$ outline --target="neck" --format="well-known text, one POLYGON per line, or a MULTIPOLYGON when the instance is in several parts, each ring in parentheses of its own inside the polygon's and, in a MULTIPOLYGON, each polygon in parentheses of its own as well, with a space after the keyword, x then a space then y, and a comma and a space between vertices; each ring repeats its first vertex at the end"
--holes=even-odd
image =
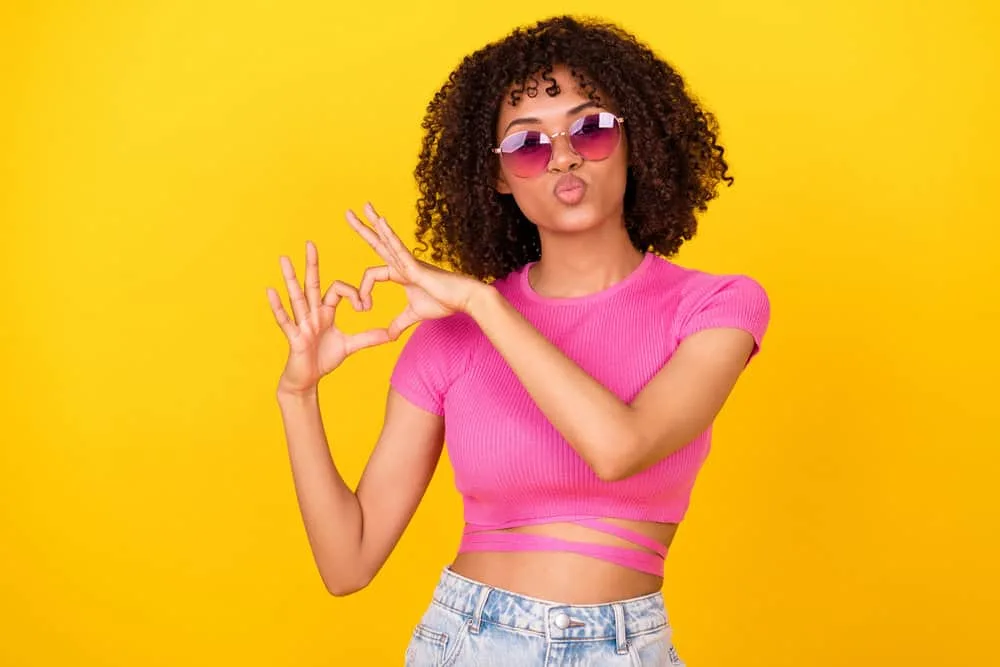
POLYGON ((530 269, 528 278, 533 290, 544 297, 567 298, 584 296, 601 291, 624 279, 635 270, 642 261, 645 253, 636 249, 632 244, 623 225, 602 226, 591 231, 555 235, 548 233, 541 235, 541 259, 530 269))

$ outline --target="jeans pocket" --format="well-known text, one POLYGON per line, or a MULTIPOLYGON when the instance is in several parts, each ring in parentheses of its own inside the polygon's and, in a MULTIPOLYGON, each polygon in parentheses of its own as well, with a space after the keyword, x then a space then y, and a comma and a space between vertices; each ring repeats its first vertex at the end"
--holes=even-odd
POLYGON ((672 642, 672 628, 668 625, 656 631, 630 638, 629 643, 629 650, 633 667, 685 667, 685 663, 680 658, 672 642))
POLYGON ((463 615, 433 603, 413 630, 411 639, 406 651, 406 667, 447 667, 454 664, 468 641, 469 629, 469 619, 463 615))
POLYGON ((438 632, 422 624, 418 624, 414 629, 405 656, 405 667, 441 667, 445 659, 448 642, 448 636, 442 632, 438 632))

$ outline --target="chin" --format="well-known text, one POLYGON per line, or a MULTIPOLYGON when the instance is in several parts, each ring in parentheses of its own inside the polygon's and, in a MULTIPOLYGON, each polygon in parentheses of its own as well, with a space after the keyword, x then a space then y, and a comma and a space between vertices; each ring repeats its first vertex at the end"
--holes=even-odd
POLYGON ((604 221, 615 218, 597 210, 593 207, 583 204, 571 207, 562 207, 549 213, 545 218, 546 223, 538 227, 555 233, 578 233, 591 231, 600 227, 604 221))

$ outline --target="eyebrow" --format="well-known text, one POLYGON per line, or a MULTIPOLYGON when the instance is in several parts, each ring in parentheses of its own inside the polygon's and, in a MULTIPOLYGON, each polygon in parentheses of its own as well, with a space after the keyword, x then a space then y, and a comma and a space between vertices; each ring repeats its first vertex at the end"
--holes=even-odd
MULTIPOLYGON (((541 123, 540 119, 532 117, 524 117, 515 119, 508 124, 503 133, 505 135, 513 126, 521 124, 530 124, 541 123)), ((585 109, 593 107, 598 107, 602 106, 595 101, 591 100, 573 107, 566 112, 567 117, 573 115, 585 109)))

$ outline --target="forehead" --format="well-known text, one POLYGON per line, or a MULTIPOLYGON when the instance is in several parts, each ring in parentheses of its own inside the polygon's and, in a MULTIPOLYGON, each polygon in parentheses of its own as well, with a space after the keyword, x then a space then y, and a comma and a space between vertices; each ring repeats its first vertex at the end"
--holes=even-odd
MULTIPOLYGON (((499 111, 498 124, 502 129, 512 120, 523 117, 535 117, 541 120, 565 115, 567 111, 583 103, 591 100, 588 90, 581 89, 579 81, 571 72, 569 68, 564 66, 555 66, 550 74, 538 73, 526 80, 523 85, 517 84, 508 89, 502 98, 499 111), (558 93, 554 95, 549 93, 554 84, 558 86, 558 93), (513 91, 517 99, 516 104, 511 105, 511 95, 513 91)), ((605 95, 597 88, 600 101, 606 104, 605 95)))

